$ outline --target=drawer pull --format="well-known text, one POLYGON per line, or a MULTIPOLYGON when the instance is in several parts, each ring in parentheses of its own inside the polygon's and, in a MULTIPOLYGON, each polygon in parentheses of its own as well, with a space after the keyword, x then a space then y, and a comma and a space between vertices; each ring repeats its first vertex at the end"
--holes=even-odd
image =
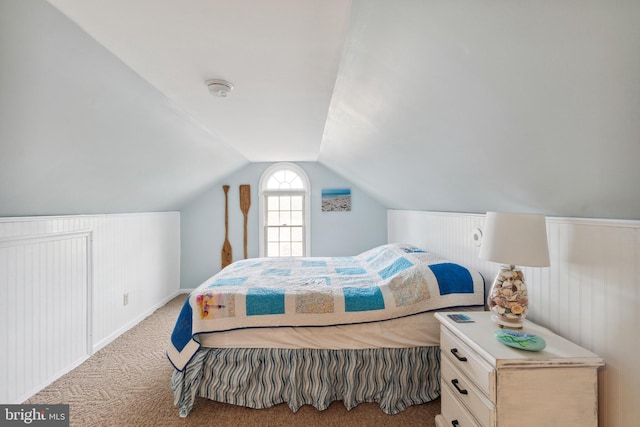
POLYGON ((468 391, 466 389, 462 389, 460 388, 458 379, 454 379, 450 381, 459 393, 464 395, 468 394, 468 391))
POLYGON ((458 350, 457 348, 453 348, 450 350, 453 355, 460 361, 465 362, 467 361, 467 358, 458 354, 458 350))
POLYGON ((459 424, 458 420, 453 420, 451 423, 453 427, 457 427, 459 424))

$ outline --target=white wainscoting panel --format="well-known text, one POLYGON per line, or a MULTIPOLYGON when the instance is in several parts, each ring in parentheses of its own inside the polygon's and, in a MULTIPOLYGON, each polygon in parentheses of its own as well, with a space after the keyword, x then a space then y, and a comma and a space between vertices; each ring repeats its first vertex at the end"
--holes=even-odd
MULTIPOLYGON (((640 221, 630 221, 547 217, 547 229, 551 264, 550 268, 524 268, 530 295, 530 319, 603 357, 606 365, 599 372, 599 426, 636 425, 640 417, 640 365, 637 361, 640 353, 640 343, 637 339, 640 326, 640 221)), ((388 241, 411 243, 451 260, 476 269, 485 276, 488 289, 497 271, 499 265, 478 259, 479 247, 475 246, 472 238, 473 230, 484 224, 484 215, 390 210, 388 214, 388 241)))
POLYGON ((0 282, 9 285, 0 287, 0 316, 3 326, 0 330, 0 340, 4 349, 0 354, 0 402, 10 402, 49 381, 51 377, 84 360, 91 351, 90 344, 90 233, 55 233, 36 237, 0 239, 0 282))
POLYGON ((412 211, 390 210, 388 214, 388 243, 410 243, 429 251, 443 258, 460 263, 473 268, 483 274, 488 289, 498 271, 496 264, 480 260, 478 256, 480 247, 474 244, 473 235, 474 230, 484 224, 484 215, 474 214, 458 214, 421 211, 412 211))
POLYGON ((180 217, 178 212, 11 218, 0 218, 0 319, 5 327, 0 332, 0 340, 3 344, 0 354, 0 402, 19 403, 74 367, 160 307, 179 292, 180 262, 180 217))

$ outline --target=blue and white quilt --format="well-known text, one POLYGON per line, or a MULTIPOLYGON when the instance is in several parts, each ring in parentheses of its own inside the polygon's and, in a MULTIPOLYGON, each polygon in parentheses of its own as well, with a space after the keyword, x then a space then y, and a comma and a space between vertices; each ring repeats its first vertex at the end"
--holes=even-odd
POLYGON ((296 326, 330 326, 381 321, 449 307, 484 305, 484 279, 479 273, 439 258, 414 246, 403 244, 390 244, 378 247, 353 257, 321 257, 257 258, 238 261, 228 266, 194 290, 185 303, 175 325, 167 355, 176 369, 182 371, 199 348, 198 334, 249 328, 296 326))

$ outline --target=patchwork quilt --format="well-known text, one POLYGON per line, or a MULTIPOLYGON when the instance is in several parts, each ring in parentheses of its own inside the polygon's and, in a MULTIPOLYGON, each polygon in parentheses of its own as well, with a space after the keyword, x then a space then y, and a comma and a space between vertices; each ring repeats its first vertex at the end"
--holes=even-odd
POLYGON ((381 321, 449 307, 484 305, 484 279, 479 273, 439 258, 414 246, 403 244, 390 244, 378 247, 353 257, 319 257, 257 258, 238 261, 228 266, 195 289, 186 301, 176 322, 167 354, 170 361, 178 371, 182 371, 199 348, 198 335, 247 328, 294 326, 330 326, 381 321))

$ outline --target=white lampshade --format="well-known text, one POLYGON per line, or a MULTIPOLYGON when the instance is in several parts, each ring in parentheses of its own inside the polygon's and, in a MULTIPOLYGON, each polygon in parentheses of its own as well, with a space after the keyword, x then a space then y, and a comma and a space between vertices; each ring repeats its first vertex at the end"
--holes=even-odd
POLYGON ((545 216, 537 214, 487 212, 485 220, 483 236, 479 258, 502 264, 535 267, 546 267, 550 266, 548 247, 545 216))

